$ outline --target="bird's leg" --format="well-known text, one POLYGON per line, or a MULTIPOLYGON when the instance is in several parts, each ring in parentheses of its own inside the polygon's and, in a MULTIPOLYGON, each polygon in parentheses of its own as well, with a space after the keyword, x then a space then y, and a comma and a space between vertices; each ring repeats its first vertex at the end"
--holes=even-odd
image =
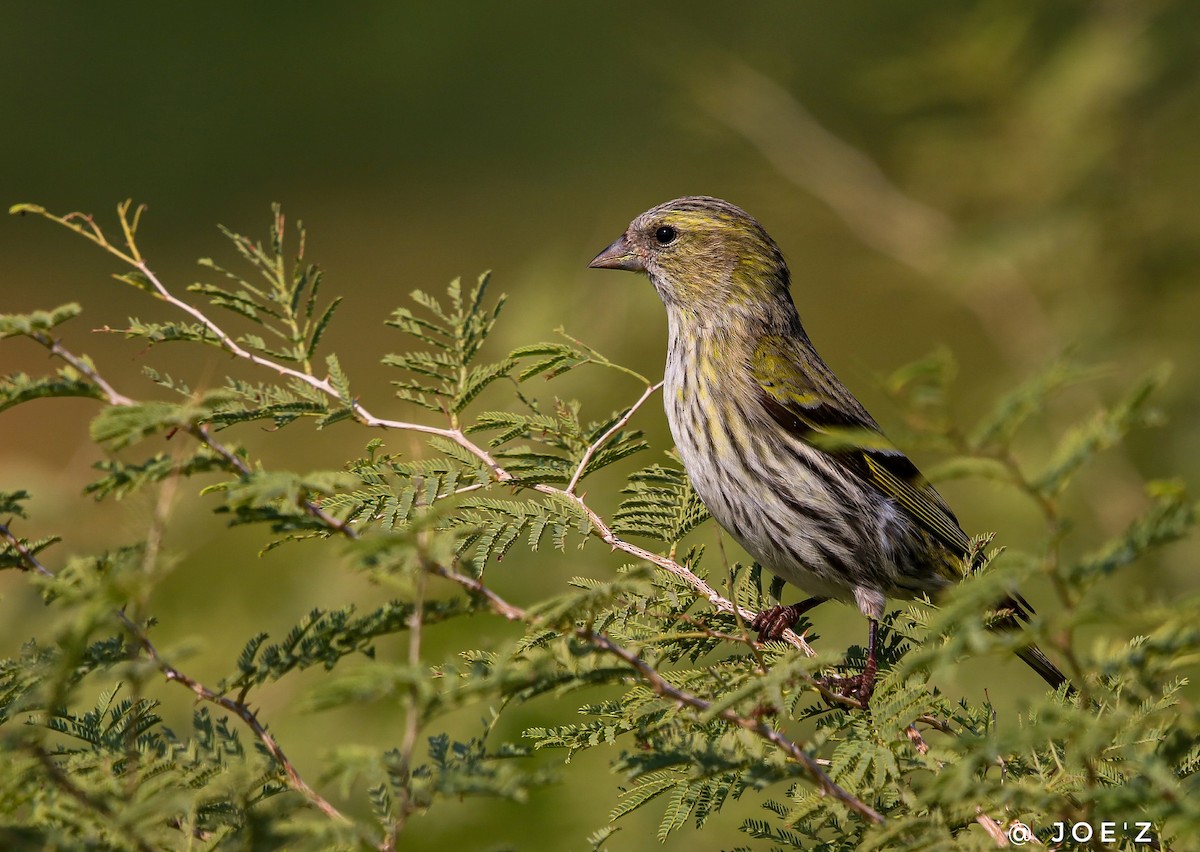
POLYGON ((845 697, 858 700, 865 710, 873 694, 878 669, 877 656, 877 645, 879 622, 874 618, 869 618, 869 627, 867 655, 864 667, 860 674, 847 677, 824 677, 821 681, 825 687, 845 697))
POLYGON ((869 618, 869 631, 867 657, 860 679, 858 690, 858 697, 865 707, 873 693, 878 668, 876 654, 879 623, 875 618, 869 618))
POLYGON ((801 615, 827 600, 823 597, 810 597, 802 601, 788 606, 776 605, 762 611, 750 622, 749 627, 758 631, 759 641, 764 641, 782 638, 784 632, 794 627, 801 615))

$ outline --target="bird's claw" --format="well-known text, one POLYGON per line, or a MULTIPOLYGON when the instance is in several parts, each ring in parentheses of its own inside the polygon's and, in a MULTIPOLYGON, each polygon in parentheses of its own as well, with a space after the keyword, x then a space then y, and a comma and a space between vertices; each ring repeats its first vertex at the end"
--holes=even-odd
POLYGON ((873 671, 868 678, 866 671, 857 675, 849 676, 828 676, 821 678, 819 682, 823 688, 838 696, 858 702, 863 709, 867 709, 875 687, 875 679, 873 671))
POLYGON ((795 625, 799 615, 795 610, 794 606, 775 605, 758 613, 749 624, 750 628, 758 631, 758 638, 760 642, 764 641, 781 639, 785 633, 795 625))

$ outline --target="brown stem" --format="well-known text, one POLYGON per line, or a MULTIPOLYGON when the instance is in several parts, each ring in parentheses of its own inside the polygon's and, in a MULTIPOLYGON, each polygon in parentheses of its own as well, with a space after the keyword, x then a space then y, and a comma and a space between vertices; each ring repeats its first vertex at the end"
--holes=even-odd
MULTIPOLYGON (((882 823, 884 819, 882 815, 832 781, 816 760, 783 734, 759 720, 741 716, 731 709, 725 708, 715 714, 721 718, 752 733, 775 746, 791 757, 805 769, 823 793, 832 796, 871 822, 882 823)), ((711 702, 686 692, 672 685, 656 670, 631 651, 618 645, 607 637, 586 627, 575 629, 575 635, 599 650, 619 658, 636 671, 643 681, 659 696, 706 713, 712 706, 711 702)), ((437 574, 460 584, 478 594, 483 594, 498 613, 511 620, 532 621, 531 617, 522 609, 506 602, 476 579, 441 566, 434 569, 437 574)))
POLYGON ((217 705, 237 716, 249 727, 267 751, 283 769, 291 787, 303 795, 326 816, 343 823, 349 823, 348 819, 333 805, 325 799, 305 782, 273 736, 259 720, 255 712, 246 704, 215 692, 197 680, 180 671, 165 661, 140 628, 119 610, 114 613, 167 680, 182 684, 201 700, 217 705))
MULTIPOLYGON (((114 610, 113 615, 127 630, 167 680, 182 684, 195 694, 198 699, 212 703, 234 714, 244 722, 283 769, 291 787, 302 794, 316 807, 328 816, 340 822, 349 822, 338 809, 322 797, 304 781, 272 735, 267 730, 247 704, 234 700, 215 692, 163 660, 140 627, 119 610, 114 610)), ((0 523, 0 534, 26 562, 31 568, 44 576, 55 576, 14 536, 6 524, 0 523)))
POLYGON ((574 494, 576 488, 594 454, 620 430, 625 426, 636 412, 649 398, 654 393, 664 385, 661 379, 658 383, 648 386, 640 398, 630 407, 628 411, 613 424, 609 429, 587 448, 585 452, 565 490, 566 494, 574 494))

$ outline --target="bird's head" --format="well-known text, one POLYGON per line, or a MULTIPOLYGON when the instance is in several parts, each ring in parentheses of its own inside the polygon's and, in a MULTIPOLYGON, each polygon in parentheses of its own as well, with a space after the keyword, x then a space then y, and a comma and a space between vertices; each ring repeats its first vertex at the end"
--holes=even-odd
POLYGON ((702 196, 691 196, 670 201, 646 211, 632 221, 625 233, 593 259, 589 267, 646 272, 669 310, 676 309, 689 313, 732 310, 740 313, 778 304, 780 299, 790 308, 789 272, 778 246, 755 219, 738 207, 723 200, 702 196))

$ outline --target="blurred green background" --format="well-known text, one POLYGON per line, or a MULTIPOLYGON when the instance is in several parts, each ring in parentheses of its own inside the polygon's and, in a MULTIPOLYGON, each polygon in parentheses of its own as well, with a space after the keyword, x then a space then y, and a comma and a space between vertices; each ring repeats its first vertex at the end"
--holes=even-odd
MULTIPOLYGON (((415 287, 438 292, 450 278, 494 270, 495 286, 512 297, 493 351, 550 338, 559 324, 620 362, 659 376, 666 337, 662 308, 645 280, 584 269, 587 261, 643 209, 684 193, 724 196, 758 216, 789 256, 800 314, 825 357, 886 426, 897 422, 876 377, 942 346, 960 362, 956 405, 963 418, 1067 347, 1107 369, 1104 379, 1067 395, 1045 425, 1076 420, 1162 359, 1176 365, 1163 405, 1169 422, 1103 459, 1079 488, 1077 547, 1120 530, 1141 505, 1140 478, 1173 476, 1200 482, 1200 375, 1196 342, 1200 303, 1200 5, 1182 0, 1131 2, 903 2, 887 3, 333 4, 301 11, 293 5, 26 4, 6 10, 0 31, 1 199, 106 216, 127 195, 149 205, 141 243, 153 266, 176 290, 201 277, 195 257, 233 258, 214 223, 264 237, 272 200, 309 227, 308 255, 327 270, 326 291, 347 299, 327 340, 376 414, 420 416, 391 397, 379 356, 403 344, 381 321, 415 287)), ((151 603, 159 639, 191 674, 214 681, 231 670, 237 648, 259 628, 281 633, 312 607, 380 603, 387 594, 297 545, 257 558, 264 531, 226 533, 191 486, 179 497, 166 546, 178 563, 151 603)), ((155 394, 140 366, 151 361, 196 386, 219 379, 228 362, 213 353, 155 351, 88 329, 163 316, 157 303, 106 278, 116 264, 82 240, 39 220, 0 218, 0 313, 82 301, 86 314, 62 330, 72 348, 90 353, 117 387, 131 396, 155 394)), ((27 534, 66 533, 57 557, 137 538, 154 508, 148 499, 96 506, 79 493, 101 452, 85 440, 94 403, 51 400, 0 414, 0 489, 27 488, 35 494, 27 534)), ((536 793, 527 805, 445 802, 410 825, 405 848, 579 849, 616 801, 615 752, 583 755, 563 772, 569 783, 536 793)), ((316 772, 325 747, 398 740, 399 711, 310 714, 288 712, 316 676, 291 677, 261 694, 265 717, 303 771, 316 772)), ((277 437, 246 428, 235 436, 275 463, 310 469, 355 456, 370 436, 348 423, 318 434, 300 425, 277 437)), ((615 560, 594 544, 569 558, 507 559, 491 579, 519 603, 556 591, 573 574, 605 575, 615 560)), ((1015 546, 1038 531, 1031 507, 982 483, 952 483, 944 489, 969 531, 993 529, 1015 546)), ((1119 581, 1129 602, 1196 592, 1197 546, 1187 542, 1119 581)), ((0 652, 7 657, 45 624, 40 602, 21 575, 0 575, 0 652)), ((597 418, 637 397, 636 385, 599 369, 532 389, 541 397, 577 395, 597 418)), ((956 674, 952 688, 990 692, 1005 709, 1038 684, 1015 668, 984 672, 956 674)), ((430 632, 430 661, 461 648, 494 646, 504 629, 478 620, 430 632)), ((814 615, 827 642, 861 641, 865 626, 851 610, 831 604, 814 615)), ((20 340, 0 345, 2 372, 50 370, 42 350, 20 340)), ((662 849, 730 846, 740 842, 730 819, 722 830, 674 836, 662 849)), ((653 848, 654 806, 611 842, 610 848, 653 848)), ((650 405, 637 419, 656 444, 654 462, 670 443, 659 407, 650 405)), ((524 708, 507 730, 564 719, 549 701, 524 708)), ((627 466, 590 486, 599 507, 611 509, 627 466)), ((166 716, 182 727, 190 711, 185 694, 164 690, 166 716)), ((469 734, 486 708, 446 723, 469 734)), ((1028 450, 1036 460, 1050 438, 1031 435, 1028 450)), ((406 436, 389 436, 389 450, 417 448, 406 436)))

